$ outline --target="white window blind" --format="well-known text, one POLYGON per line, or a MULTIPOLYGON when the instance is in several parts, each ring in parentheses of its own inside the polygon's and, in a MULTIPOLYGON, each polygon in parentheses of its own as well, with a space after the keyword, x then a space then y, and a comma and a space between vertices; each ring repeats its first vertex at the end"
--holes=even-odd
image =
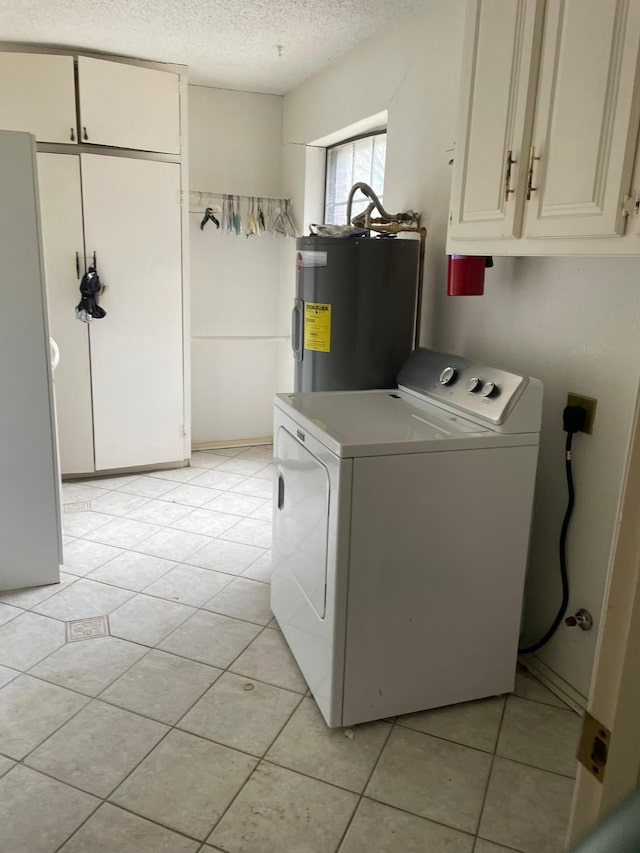
MULTIPOLYGON (((370 185, 374 190, 382 203, 386 152, 386 132, 372 135, 345 142, 327 149, 327 167, 324 222, 330 224, 346 224, 346 209, 348 193, 354 183, 362 181, 370 185)), ((364 210, 370 201, 360 194, 356 193, 352 209, 352 217, 364 210)))

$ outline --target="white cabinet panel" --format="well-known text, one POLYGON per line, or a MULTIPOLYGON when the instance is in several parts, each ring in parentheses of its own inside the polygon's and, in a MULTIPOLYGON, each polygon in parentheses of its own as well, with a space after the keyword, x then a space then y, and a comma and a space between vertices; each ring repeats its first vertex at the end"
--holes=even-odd
POLYGON ((622 200, 629 189, 637 132, 639 91, 636 85, 640 30, 640 3, 636 0, 548 0, 542 47, 539 92, 533 135, 533 156, 531 181, 533 185, 525 216, 525 236, 536 237, 608 236, 623 233, 622 200))
POLYGON ((76 141, 76 112, 73 56, 0 52, 0 129, 23 131, 33 133, 38 141, 67 143, 76 141))
POLYGON ((84 270, 83 253, 83 232, 79 157, 75 155, 41 153, 37 155, 46 283, 48 303, 50 330, 60 349, 60 362, 54 376, 61 466, 62 475, 87 473, 94 470, 93 431, 91 393, 91 376, 88 326, 76 319, 75 308, 80 299, 79 284, 76 269, 76 253, 78 253, 81 276, 84 270))
POLYGON ((181 208, 179 202, 180 166, 176 164, 83 154, 81 158, 87 254, 96 252, 98 272, 106 289, 99 301, 107 312, 106 318, 92 322, 90 329, 96 470, 170 462, 184 459, 182 283, 181 278, 181 208))
POLYGON ((78 62, 81 139, 93 144, 176 154, 180 152, 179 76, 174 73, 80 56, 78 62))
POLYGON ((522 190, 526 176, 527 141, 531 126, 537 56, 544 3, 540 0, 473 0, 467 7, 464 42, 459 133, 456 146, 449 233, 453 238, 504 237, 518 236, 522 213, 522 190))

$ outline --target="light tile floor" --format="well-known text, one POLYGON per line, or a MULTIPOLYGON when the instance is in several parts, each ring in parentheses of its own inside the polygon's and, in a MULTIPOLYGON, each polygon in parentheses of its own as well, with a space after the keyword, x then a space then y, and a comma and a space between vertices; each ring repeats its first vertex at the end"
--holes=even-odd
MULTIPOLYGON (((271 481, 270 447, 197 452, 190 468, 64 484, 65 571, 60 585, 0 595, 0 849, 21 853, 337 853, 561 853, 573 784, 579 717, 526 672, 518 673, 515 694, 340 730, 327 730, 269 609, 271 481), (99 617, 96 638, 74 640, 69 621, 99 617)), ((81 623, 79 637, 93 625, 81 623)))

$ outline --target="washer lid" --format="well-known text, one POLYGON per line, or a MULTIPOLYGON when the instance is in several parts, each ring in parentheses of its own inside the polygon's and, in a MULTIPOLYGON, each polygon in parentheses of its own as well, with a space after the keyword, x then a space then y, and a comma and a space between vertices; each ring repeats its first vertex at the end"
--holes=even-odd
POLYGON ((538 443, 538 436, 534 434, 505 435, 464 418, 458 414, 422 400, 411 393, 398 389, 380 391, 310 392, 276 395, 276 405, 291 416, 334 453, 342 457, 382 455, 483 447, 510 446, 538 443))

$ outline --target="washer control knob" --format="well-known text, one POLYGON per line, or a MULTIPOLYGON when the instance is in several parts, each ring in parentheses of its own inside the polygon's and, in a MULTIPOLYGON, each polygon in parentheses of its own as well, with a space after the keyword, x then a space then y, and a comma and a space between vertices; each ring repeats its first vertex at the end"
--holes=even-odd
POLYGON ((481 393, 484 397, 488 398, 492 397, 496 393, 498 389, 494 382, 488 381, 483 385, 481 393))
POLYGON ((440 375, 439 379, 440 383, 444 386, 451 384, 455 380, 457 373, 456 369, 450 366, 446 366, 443 370, 440 375))
POLYGON ((479 390, 481 384, 481 379, 477 377, 473 377, 468 380, 467 385, 467 390, 469 393, 473 393, 479 390))

